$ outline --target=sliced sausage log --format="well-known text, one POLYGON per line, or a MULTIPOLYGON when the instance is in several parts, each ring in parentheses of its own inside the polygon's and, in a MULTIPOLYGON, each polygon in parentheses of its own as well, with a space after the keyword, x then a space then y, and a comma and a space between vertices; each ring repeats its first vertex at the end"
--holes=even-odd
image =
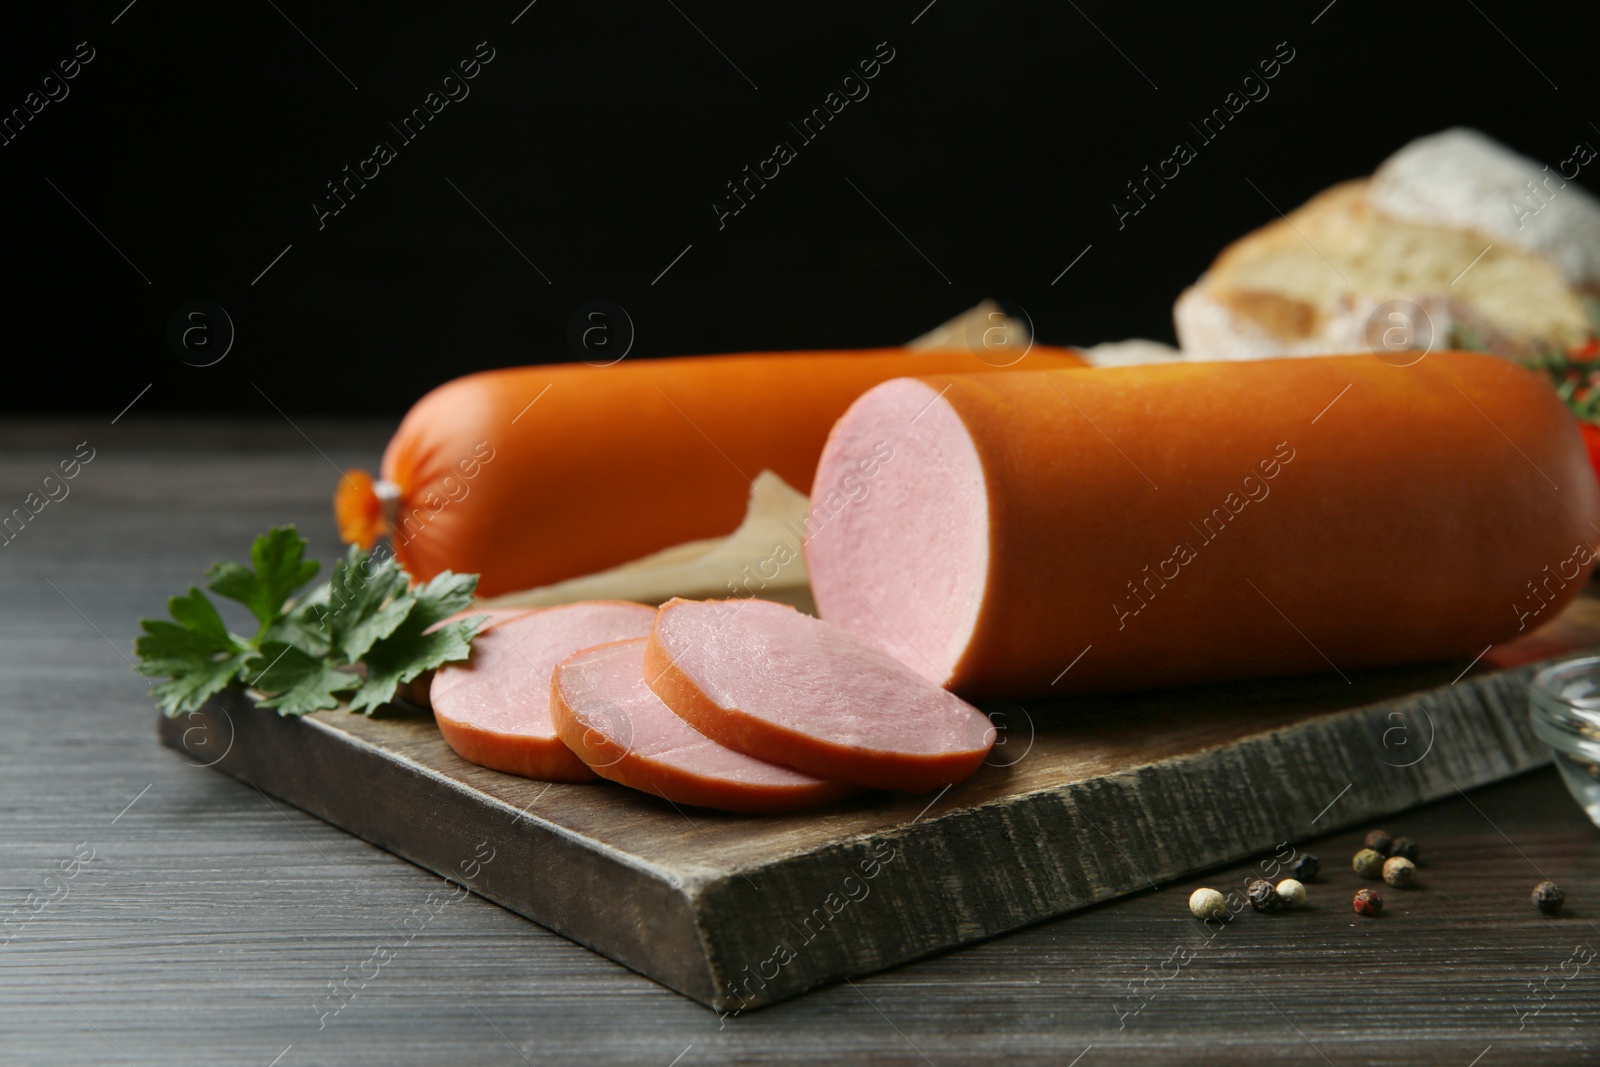
POLYGON ((551 683, 551 710, 557 732, 570 749, 602 777, 678 803, 741 813, 766 813, 799 810, 829 803, 857 791, 854 786, 824 780, 734 751, 701 734, 671 710, 645 685, 643 662, 645 642, 641 638, 584 650, 556 667, 551 683))
POLYGON ((870 788, 922 792, 964 780, 982 764, 993 743, 996 731, 984 714, 848 632, 782 604, 758 600, 687 601, 675 598, 660 609, 643 654, 646 681, 665 704, 701 733, 733 749, 810 774, 870 788))
POLYGON ((825 507, 808 532, 805 554, 819 613, 969 698, 1116 690, 1474 657, 1490 645, 1549 620, 1578 593, 1593 566, 1600 529, 1600 499, 1576 423, 1546 381, 1505 359, 1445 351, 1400 368, 1371 355, 896 380, 865 393, 835 427, 819 466, 813 500, 845 484, 860 490, 825 507))
POLYGON ((595 601, 526 612, 492 626, 473 641, 471 657, 466 663, 446 665, 436 672, 430 691, 435 719, 448 745, 466 760, 481 766, 546 781, 590 781, 596 776, 557 736, 550 713, 550 678, 556 664, 582 649, 623 639, 641 637, 648 632, 656 613, 652 608, 624 601, 595 601))

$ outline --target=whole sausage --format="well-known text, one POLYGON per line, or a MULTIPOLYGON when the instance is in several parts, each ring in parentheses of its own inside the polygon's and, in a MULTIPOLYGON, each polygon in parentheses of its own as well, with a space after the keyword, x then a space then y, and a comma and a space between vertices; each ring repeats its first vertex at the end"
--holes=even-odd
POLYGON ((836 425, 818 468, 805 556, 821 615, 892 651, 907 664, 969 698, 1118 690, 1467 657, 1553 618, 1588 579, 1600 537, 1600 495, 1574 420, 1546 382, 1524 368, 1494 357, 1447 351, 1402 368, 1369 356, 1165 365, 992 376, 934 376, 886 383, 865 394, 836 425))
MULTIPOLYGON (((406 415, 383 457, 381 482, 357 470, 342 478, 334 504, 344 540, 369 546, 384 533, 391 535, 398 560, 420 581, 447 569, 480 575, 479 595, 494 596, 602 570, 683 542, 729 534, 742 519, 752 478, 770 468, 795 487, 809 484, 829 429, 852 401, 876 383, 907 374, 998 370, 974 352, 919 353, 887 349, 856 352, 812 352, 694 357, 624 362, 612 366, 552 365, 492 370, 453 380, 426 394, 406 415)), ((1035 346, 1012 367, 1082 366, 1082 359, 1063 350, 1035 346)))

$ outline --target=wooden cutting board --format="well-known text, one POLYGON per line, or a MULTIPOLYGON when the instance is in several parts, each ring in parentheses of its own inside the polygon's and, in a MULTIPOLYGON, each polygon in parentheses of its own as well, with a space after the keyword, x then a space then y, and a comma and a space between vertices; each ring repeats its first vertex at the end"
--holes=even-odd
POLYGON ((159 721, 163 742, 538 922, 716 1010, 741 1011, 1073 910, 1526 771, 1550 759, 1528 723, 1524 685, 1534 660, 1600 643, 1600 601, 1585 598, 1545 629, 1467 664, 1271 680, 1113 697, 986 705, 1002 733, 989 763, 970 780, 936 796, 868 796, 823 811, 791 816, 736 816, 680 807, 612 784, 547 784, 474 767, 448 749, 427 712, 397 706, 371 718, 340 711, 287 720, 230 692, 191 716, 159 721))

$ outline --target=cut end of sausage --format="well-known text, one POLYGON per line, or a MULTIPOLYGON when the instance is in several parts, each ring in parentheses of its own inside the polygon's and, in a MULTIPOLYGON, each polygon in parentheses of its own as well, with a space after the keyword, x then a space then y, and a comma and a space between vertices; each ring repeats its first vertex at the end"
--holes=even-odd
POLYGON ((979 454, 961 418, 937 388, 915 379, 897 379, 878 386, 861 396, 834 427, 820 461, 813 490, 804 551, 814 596, 821 616, 889 652, 917 672, 941 685, 948 684, 976 629, 989 571, 990 524, 988 487, 979 454))
POLYGON ((556 667, 551 684, 551 714, 561 740, 600 776, 677 803, 744 813, 794 811, 829 803, 855 791, 853 786, 818 778, 737 752, 706 737, 666 706, 644 683, 644 640, 630 640, 584 650, 556 667))
POLYGON ((823 778, 845 781, 869 788, 922 792, 964 780, 984 761, 996 734, 986 715, 885 652, 862 641, 845 630, 781 604, 761 600, 674 601, 662 606, 646 646, 644 668, 647 683, 666 705, 701 733, 728 747, 823 778))
POLYGON ((583 649, 623 639, 641 637, 648 633, 656 612, 651 607, 620 601, 578 603, 518 614, 496 621, 473 641, 471 657, 466 663, 446 665, 436 672, 429 691, 435 719, 446 742, 463 758, 480 766, 546 781, 591 781, 596 776, 557 736, 550 713, 550 679, 556 664, 583 649))

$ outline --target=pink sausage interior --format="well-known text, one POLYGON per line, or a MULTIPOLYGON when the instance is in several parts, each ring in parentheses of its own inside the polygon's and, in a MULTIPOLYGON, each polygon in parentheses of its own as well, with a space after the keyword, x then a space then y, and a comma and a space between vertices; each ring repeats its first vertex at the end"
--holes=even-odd
POLYGON ((834 427, 821 458, 813 488, 805 552, 814 597, 821 616, 884 649, 926 678, 944 685, 967 646, 976 625, 987 579, 990 517, 986 480, 977 451, 960 417, 935 388, 910 378, 883 383, 860 397, 834 427))
POLYGON ((467 663, 440 668, 431 686, 431 699, 436 713, 484 731, 516 737, 556 740, 550 713, 550 679, 556 664, 577 652, 595 645, 647 635, 656 614, 654 608, 619 602, 589 602, 538 610, 495 624, 473 641, 471 658, 467 663))
POLYGON ((648 763, 674 768, 701 778, 751 787, 792 787, 823 784, 820 779, 734 751, 708 738, 677 716, 645 684, 643 674, 644 640, 635 640, 589 649, 561 665, 560 683, 565 701, 581 725, 648 763))
POLYGON ((882 756, 936 756, 987 751, 995 731, 986 715, 843 629, 780 604, 753 599, 705 602, 675 601, 664 608, 652 635, 676 666, 716 705, 834 745, 882 756))

